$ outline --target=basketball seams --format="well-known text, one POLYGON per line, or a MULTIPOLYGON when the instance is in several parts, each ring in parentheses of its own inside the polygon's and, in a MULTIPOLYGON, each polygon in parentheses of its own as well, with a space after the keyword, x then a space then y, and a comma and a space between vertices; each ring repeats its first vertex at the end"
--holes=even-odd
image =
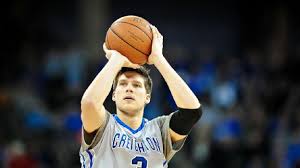
POLYGON ((108 49, 111 49, 109 44, 108 35, 106 35, 106 40, 105 40, 107 43, 107 45, 106 45, 108 49))
POLYGON ((151 37, 142 29, 134 24, 128 22, 122 21, 117 21, 119 22, 115 22, 115 24, 118 23, 122 23, 131 25, 137 27, 139 29, 144 33, 145 33, 145 34, 150 40, 151 41, 152 41, 151 37))
POLYGON ((119 37, 117 38, 119 38, 126 43, 131 47, 138 51, 139 52, 146 56, 149 56, 132 45, 130 44, 126 41, 119 35, 114 31, 112 27, 110 29, 112 32, 113 33, 117 36, 119 37))

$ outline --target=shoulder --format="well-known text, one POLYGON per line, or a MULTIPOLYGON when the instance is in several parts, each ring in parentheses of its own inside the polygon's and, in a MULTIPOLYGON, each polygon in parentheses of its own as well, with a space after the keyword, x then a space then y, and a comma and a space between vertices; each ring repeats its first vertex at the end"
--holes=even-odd
POLYGON ((163 126, 167 121, 168 123, 173 113, 171 113, 171 114, 159 116, 147 122, 151 125, 152 124, 158 124, 160 127, 163 126))

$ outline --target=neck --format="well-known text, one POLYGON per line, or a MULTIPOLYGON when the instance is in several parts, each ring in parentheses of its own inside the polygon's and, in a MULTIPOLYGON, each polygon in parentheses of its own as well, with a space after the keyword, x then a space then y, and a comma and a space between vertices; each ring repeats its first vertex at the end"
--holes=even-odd
POLYGON ((130 115, 129 113, 121 111, 122 110, 117 109, 117 115, 122 121, 123 122, 130 127, 135 130, 141 125, 143 116, 143 110, 136 113, 134 114, 136 115, 130 115))

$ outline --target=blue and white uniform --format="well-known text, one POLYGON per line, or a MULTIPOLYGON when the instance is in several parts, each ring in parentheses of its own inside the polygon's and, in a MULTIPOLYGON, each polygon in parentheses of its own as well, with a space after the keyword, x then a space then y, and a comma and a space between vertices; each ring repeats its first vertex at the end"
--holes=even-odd
POLYGON ((99 129, 90 145, 87 145, 82 135, 82 144, 80 150, 80 161, 83 168, 168 168, 168 163, 175 153, 179 151, 183 145, 186 138, 173 144, 172 144, 169 132, 169 125, 172 114, 158 117, 150 121, 143 119, 142 123, 138 129, 134 130, 127 125, 118 118, 117 115, 113 115, 107 112, 106 121, 103 127, 99 129))

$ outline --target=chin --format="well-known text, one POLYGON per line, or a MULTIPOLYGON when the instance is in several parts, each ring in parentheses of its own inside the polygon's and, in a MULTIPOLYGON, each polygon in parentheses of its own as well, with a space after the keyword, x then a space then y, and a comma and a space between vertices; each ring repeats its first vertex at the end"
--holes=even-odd
POLYGON ((131 115, 136 113, 141 109, 136 107, 137 106, 129 105, 123 105, 125 106, 119 107, 119 110, 128 114, 132 114, 131 115))

